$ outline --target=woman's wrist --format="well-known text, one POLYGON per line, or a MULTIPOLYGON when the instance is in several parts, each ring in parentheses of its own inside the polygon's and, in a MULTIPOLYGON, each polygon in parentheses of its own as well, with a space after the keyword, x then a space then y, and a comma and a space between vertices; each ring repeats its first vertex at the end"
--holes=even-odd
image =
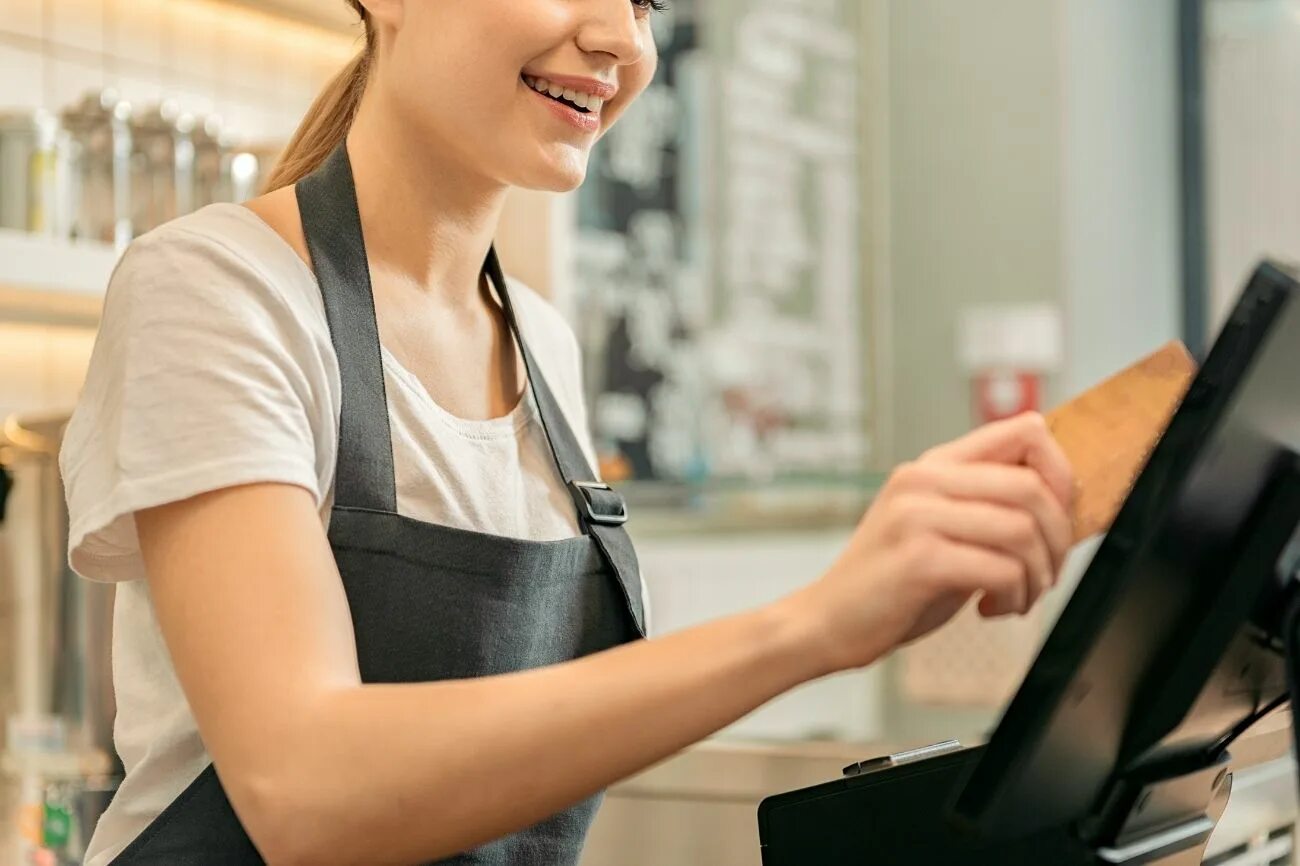
POLYGON ((800 684, 842 671, 844 666, 836 659, 837 653, 827 620, 816 601, 813 587, 808 587, 781 599, 764 609, 768 632, 780 656, 787 661, 797 673, 800 684))
MULTIPOLYGON (((844 628, 836 626, 834 613, 819 592, 819 584, 812 584, 770 606, 775 630, 784 634, 784 644, 788 652, 797 658, 803 666, 806 681, 871 665, 891 652, 895 647, 887 641, 873 641, 873 635, 846 634, 844 628)), ((881 621, 879 629, 870 629, 877 634, 886 634, 889 630, 886 623, 881 621)), ((855 617, 859 625, 862 617, 855 617)))

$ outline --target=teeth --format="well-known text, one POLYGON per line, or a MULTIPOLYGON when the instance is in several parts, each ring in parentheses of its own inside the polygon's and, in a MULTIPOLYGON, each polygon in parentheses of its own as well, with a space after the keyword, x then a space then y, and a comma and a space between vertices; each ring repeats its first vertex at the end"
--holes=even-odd
POLYGON ((525 76, 524 80, 526 84, 538 92, 556 99, 562 98, 580 107, 585 108, 592 112, 600 111, 606 101, 600 97, 566 88, 544 79, 525 76))

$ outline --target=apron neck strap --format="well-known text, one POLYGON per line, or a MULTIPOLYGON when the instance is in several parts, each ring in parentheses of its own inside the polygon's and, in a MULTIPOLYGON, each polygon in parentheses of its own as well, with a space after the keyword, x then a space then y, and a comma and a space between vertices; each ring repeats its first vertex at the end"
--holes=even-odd
POLYGON ((335 483, 335 501, 338 506, 396 513, 397 508, 395 475, 382 358, 371 279, 350 160, 345 143, 340 145, 319 169, 296 185, 296 194, 307 245, 323 299, 329 327, 340 370, 342 397, 335 483))
POLYGON ((577 510, 579 523, 583 530, 596 544, 602 556, 620 582, 635 627, 641 636, 646 636, 645 616, 638 562, 633 544, 623 525, 628 519, 627 506, 622 496, 606 484, 599 482, 578 440, 540 370, 519 327, 508 289, 507 281, 494 248, 488 255, 486 271, 500 298, 505 315, 522 353, 528 379, 539 410, 539 416, 556 465, 577 510))
MULTIPOLYGON (((396 486, 382 356, 370 272, 352 169, 345 141, 319 169, 295 187, 307 245, 322 294, 333 345, 338 358, 342 388, 339 446, 335 483, 335 504, 342 507, 397 513, 396 486)), ((595 479, 595 474, 570 424, 546 382, 522 332, 499 259, 492 248, 484 266, 524 360, 526 375, 556 467, 572 499, 583 531, 592 538, 619 579, 639 631, 644 635, 644 617, 637 562, 631 541, 621 525, 628 519, 623 497, 595 479)))
POLYGON ((627 510, 622 498, 609 487, 596 481, 596 475, 579 441, 541 371, 520 328, 509 292, 507 279, 501 267, 496 251, 492 248, 488 255, 485 270, 500 299, 505 316, 522 354, 528 381, 539 410, 540 420, 557 469, 575 504, 581 524, 586 532, 592 526, 621 526, 627 520, 627 510))

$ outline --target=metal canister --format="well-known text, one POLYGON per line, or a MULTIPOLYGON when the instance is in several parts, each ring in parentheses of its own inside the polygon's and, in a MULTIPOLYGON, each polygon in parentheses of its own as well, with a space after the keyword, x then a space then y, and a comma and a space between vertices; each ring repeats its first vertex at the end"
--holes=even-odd
POLYGON ((195 209, 195 149, 193 139, 195 120, 193 116, 181 110, 175 102, 169 100, 136 116, 132 123, 132 155, 131 159, 133 228, 138 235, 195 209))
POLYGON ((193 144, 193 208, 198 209, 214 203, 233 200, 230 148, 219 117, 211 116, 195 124, 191 137, 193 144))
POLYGON ((56 234, 60 223, 61 213, 59 191, 61 180, 58 118, 48 112, 38 111, 33 113, 19 112, 0 114, 0 227, 42 234, 56 234))
POLYGON ((70 198, 73 210, 68 235, 74 239, 88 239, 112 243, 123 250, 132 238, 131 175, 131 106, 110 89, 87 95, 80 103, 63 112, 62 122, 67 134, 70 198))

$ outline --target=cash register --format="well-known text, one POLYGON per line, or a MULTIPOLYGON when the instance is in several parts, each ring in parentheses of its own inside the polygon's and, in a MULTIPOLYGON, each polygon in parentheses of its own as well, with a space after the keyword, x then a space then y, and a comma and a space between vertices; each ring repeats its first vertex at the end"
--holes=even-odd
POLYGON ((987 743, 971 749, 952 743, 851 765, 841 779, 764 799, 757 814, 764 866, 889 866, 896 864, 976 864, 1062 866, 1077 864, 1197 864, 1231 796, 1234 776, 1247 763, 1285 756, 1294 729, 1278 716, 1300 701, 1300 274, 1267 262, 1254 273, 1061 616, 987 743), (1271 749, 1258 748, 1260 720, 1275 728, 1271 749))

